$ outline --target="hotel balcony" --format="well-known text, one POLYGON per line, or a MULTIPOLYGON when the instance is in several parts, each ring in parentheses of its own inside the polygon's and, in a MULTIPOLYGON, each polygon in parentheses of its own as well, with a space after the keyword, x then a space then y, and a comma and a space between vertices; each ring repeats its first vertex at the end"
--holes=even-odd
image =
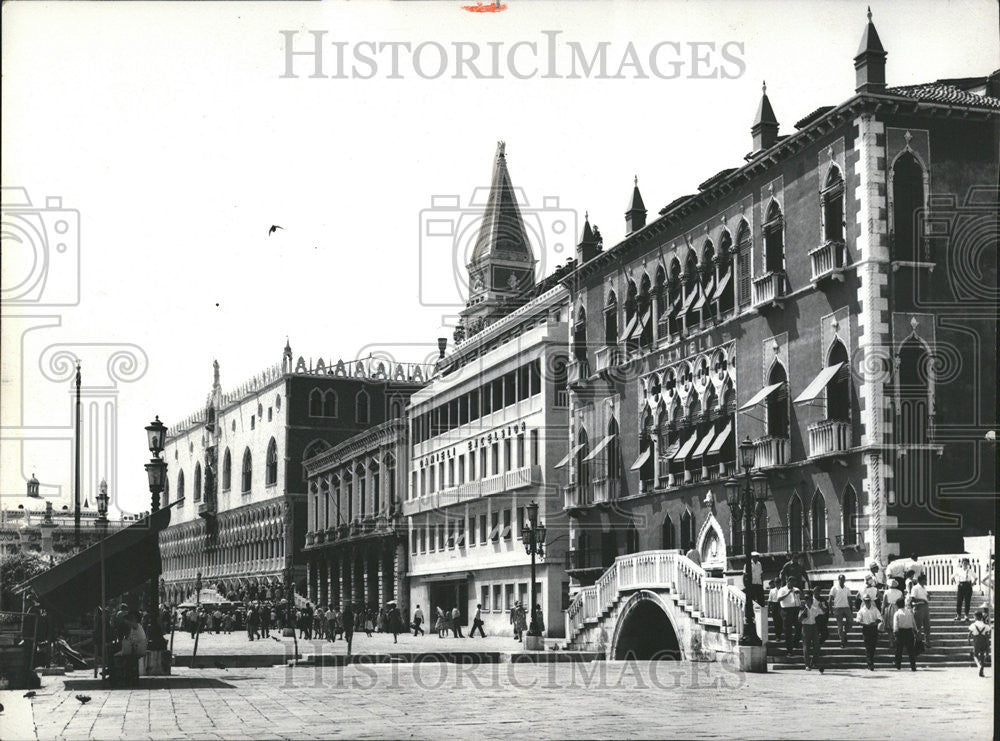
POLYGON ((780 308, 783 304, 782 298, 786 292, 785 271, 772 271, 753 281, 753 307, 759 311, 775 307, 780 308))
POLYGON ((616 345, 608 345, 596 350, 595 359, 596 371, 599 373, 608 371, 619 365, 623 360, 625 356, 620 347, 616 345))
POLYGON ((788 460, 789 439, 785 437, 767 436, 754 440, 756 467, 763 468, 786 464, 788 460))
POLYGON ((567 486, 563 487, 564 499, 564 508, 567 510, 577 509, 593 505, 593 490, 591 486, 573 483, 567 486))
POLYGON ((585 385, 590 375, 590 371, 589 362, 585 359, 575 358, 568 363, 568 380, 570 387, 581 387, 585 385))
POLYGON ((826 420, 809 426, 808 430, 809 444, 809 458, 814 458, 847 452, 851 447, 851 422, 838 420, 826 420))
POLYGON ((485 478, 442 489, 432 493, 405 501, 402 506, 404 517, 489 496, 496 495, 542 484, 541 467, 536 465, 517 468, 485 478))
POLYGON ((843 281, 843 269, 845 265, 846 247, 844 242, 829 240, 810 251, 812 275, 811 280, 814 284, 818 284, 827 279, 843 281))

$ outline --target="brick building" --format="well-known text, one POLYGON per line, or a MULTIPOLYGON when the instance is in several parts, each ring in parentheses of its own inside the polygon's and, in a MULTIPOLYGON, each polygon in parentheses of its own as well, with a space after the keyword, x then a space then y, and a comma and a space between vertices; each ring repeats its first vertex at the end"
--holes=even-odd
POLYGON ((425 383, 430 367, 369 359, 353 361, 295 360, 287 343, 281 361, 227 394, 222 391, 217 362, 212 389, 202 410, 169 428, 164 455, 168 468, 164 502, 184 498, 184 503, 174 510, 172 525, 160 534, 164 581, 169 602, 181 601, 191 593, 199 570, 205 584, 216 584, 225 595, 249 588, 273 589, 290 575, 301 592, 306 585, 307 477, 304 461, 369 428, 403 416, 408 395, 425 383))
POLYGON ((637 183, 626 216, 627 236, 609 249, 586 223, 569 286, 572 306, 571 465, 564 503, 572 518, 570 572, 578 584, 591 584, 621 553, 695 546, 708 569, 741 568, 743 553, 754 548, 775 568, 791 552, 805 552, 811 569, 856 567, 894 554, 959 552, 963 535, 984 534, 994 520, 996 449, 983 439, 996 413, 996 223, 1000 110, 999 75, 896 87, 886 86, 886 55, 870 17, 855 61, 856 95, 805 116, 783 135, 765 87, 751 131, 753 148, 743 163, 709 177, 694 194, 675 199, 650 222, 637 183), (766 498, 755 504, 748 538, 737 505, 728 505, 728 488, 743 481, 737 445, 749 437, 756 454, 756 472, 766 478, 766 498))

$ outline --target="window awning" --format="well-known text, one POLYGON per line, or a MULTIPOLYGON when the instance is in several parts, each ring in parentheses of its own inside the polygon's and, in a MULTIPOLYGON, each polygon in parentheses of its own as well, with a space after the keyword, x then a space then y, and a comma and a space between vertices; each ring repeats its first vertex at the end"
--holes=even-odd
POLYGON ((638 324, 638 313, 636 312, 628 322, 621 336, 623 340, 629 339, 635 331, 636 327, 638 324))
POLYGON ((746 410, 758 404, 783 385, 784 382, 780 382, 765 387, 759 391, 741 407, 741 410, 746 410))
POLYGON ((160 569, 159 533, 169 525, 172 507, 184 500, 178 500, 127 527, 115 532, 82 551, 28 580, 19 587, 19 591, 31 591, 43 607, 50 611, 75 616, 89 611, 98 606, 101 599, 101 584, 103 575, 105 598, 111 599, 142 586, 154 568, 160 569))
POLYGON ((615 436, 614 434, 606 436, 584 459, 586 461, 592 460, 597 455, 608 445, 615 436))
POLYGON ((719 452, 732 432, 732 423, 730 420, 715 439, 708 451, 708 454, 715 454, 719 452))
POLYGON ((697 439, 697 432, 693 432, 689 439, 686 441, 673 458, 673 460, 678 461, 686 459, 691 451, 694 447, 697 439))
POLYGON ((704 455, 715 436, 715 428, 711 427, 703 437, 694 451, 693 455, 695 457, 704 455))
POLYGON ((635 339, 648 324, 651 316, 651 307, 649 307, 642 316, 640 321, 636 323, 636 324, 632 330, 631 334, 626 335, 625 339, 628 340, 635 339))
POLYGON ((715 280, 714 275, 699 293, 701 294, 692 307, 692 310, 701 309, 711 295, 713 290, 715 280))
POLYGON ((717 300, 722 296, 728 285, 732 277, 732 268, 731 266, 724 276, 720 279, 713 298, 717 300))
POLYGON ((640 454, 629 470, 639 470, 644 465, 651 455, 652 445, 648 445, 640 454))
POLYGON ((511 525, 504 525, 500 537, 503 539, 507 539, 511 532, 511 525))
POLYGON ((700 292, 700 284, 695 284, 694 290, 689 293, 680 311, 681 314, 687 313, 690 309, 692 304, 695 300, 700 292))
POLYGON ((811 401, 815 399, 837 372, 845 363, 839 362, 833 365, 824 367, 820 372, 806 388, 794 401, 794 403, 799 403, 811 401))
POLYGON ((676 454, 680 447, 680 441, 678 440, 669 445, 667 449, 661 453, 661 459, 670 459, 676 454))
POLYGON ((565 466, 587 443, 580 443, 572 448, 568 454, 556 464, 555 464, 554 468, 560 468, 565 466))
POLYGON ((681 307, 683 299, 679 293, 676 298, 673 302, 669 310, 669 314, 675 315, 678 313, 681 307))

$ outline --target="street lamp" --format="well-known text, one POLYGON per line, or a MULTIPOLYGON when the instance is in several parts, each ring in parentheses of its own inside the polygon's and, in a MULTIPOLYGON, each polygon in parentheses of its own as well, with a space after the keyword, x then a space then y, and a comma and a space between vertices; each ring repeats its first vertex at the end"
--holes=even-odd
MULTIPOLYGON (((160 507, 160 496, 164 489, 167 463, 159 457, 164 447, 166 428, 157 416, 146 428, 148 446, 152 456, 150 462, 145 465, 151 497, 151 512, 156 513, 160 507)), ((159 559, 154 559, 153 570, 150 576, 149 604, 150 614, 150 634, 147 638, 150 651, 166 651, 167 645, 160 625, 159 612, 159 582, 161 575, 159 559)))
POLYGON ((526 508, 528 522, 523 525, 521 535, 526 552, 531 558, 531 563, 529 617, 529 628, 528 635, 541 635, 536 631, 534 617, 536 570, 536 556, 544 556, 544 549, 546 530, 544 523, 538 523, 538 513, 539 507, 537 503, 533 501, 526 508))
MULTIPOLYGON (((762 473, 752 473, 755 462, 755 446, 748 436, 739 445, 740 460, 744 473, 744 483, 734 477, 727 481, 727 500, 732 514, 736 513, 737 507, 742 511, 744 524, 743 547, 745 574, 750 568, 750 554, 752 550, 753 530, 753 512, 756 504, 767 500, 767 479, 762 473)), ((756 631, 752 597, 751 599, 748 580, 745 584, 745 609, 744 630, 740 641, 742 645, 759 646, 762 642, 756 631)))

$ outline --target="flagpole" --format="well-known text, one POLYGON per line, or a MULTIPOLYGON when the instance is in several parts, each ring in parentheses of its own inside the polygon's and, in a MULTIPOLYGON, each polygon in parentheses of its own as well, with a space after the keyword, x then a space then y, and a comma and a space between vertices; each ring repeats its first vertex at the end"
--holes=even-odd
POLYGON ((74 520, 75 548, 79 551, 81 543, 81 511, 80 506, 81 478, 81 459, 80 455, 81 433, 81 364, 78 359, 76 369, 75 382, 76 386, 75 403, 75 465, 74 488, 74 520))

